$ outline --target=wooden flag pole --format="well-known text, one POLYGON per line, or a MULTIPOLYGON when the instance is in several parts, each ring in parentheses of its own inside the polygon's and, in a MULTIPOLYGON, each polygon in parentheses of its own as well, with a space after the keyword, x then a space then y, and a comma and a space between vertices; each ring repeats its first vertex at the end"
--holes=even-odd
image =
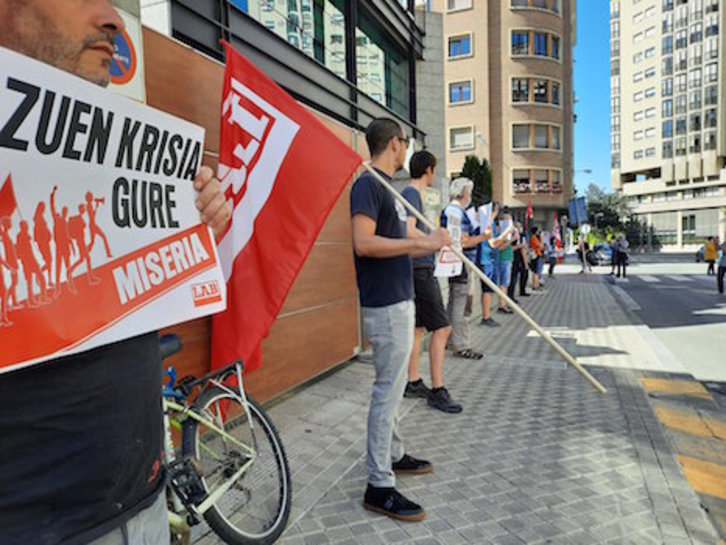
MULTIPOLYGON (((512 308, 517 315, 521 318, 571 366, 577 370, 599 393, 607 393, 606 389, 563 348, 517 304, 509 298, 507 294, 503 291, 493 282, 460 250, 453 246, 449 246, 450 250, 483 282, 512 308)), ((363 167, 369 172, 417 219, 431 230, 436 230, 436 226, 432 224, 429 220, 414 207, 386 180, 367 162, 363 162, 363 167)))

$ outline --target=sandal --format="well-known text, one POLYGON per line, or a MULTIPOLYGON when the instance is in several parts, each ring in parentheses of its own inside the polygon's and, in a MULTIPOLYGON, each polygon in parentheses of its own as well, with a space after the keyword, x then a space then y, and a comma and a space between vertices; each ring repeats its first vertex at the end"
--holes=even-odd
POLYGON ((455 355, 462 358, 469 359, 479 360, 479 359, 483 358, 483 354, 474 351, 470 349, 464 349, 464 350, 457 351, 455 355))

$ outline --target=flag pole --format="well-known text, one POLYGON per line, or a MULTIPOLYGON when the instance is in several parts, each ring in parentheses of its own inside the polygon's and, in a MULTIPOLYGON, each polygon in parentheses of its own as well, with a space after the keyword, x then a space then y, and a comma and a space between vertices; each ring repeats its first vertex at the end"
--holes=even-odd
MULTIPOLYGON (((607 393, 606 389, 586 370, 556 341, 502 290, 483 273, 463 252, 452 245, 448 248, 484 283, 513 309, 516 314, 521 318, 571 366, 600 393, 607 393)), ((432 230, 437 229, 431 222, 412 205, 386 180, 367 162, 363 162, 363 167, 377 179, 382 186, 386 189, 418 220, 432 230)))

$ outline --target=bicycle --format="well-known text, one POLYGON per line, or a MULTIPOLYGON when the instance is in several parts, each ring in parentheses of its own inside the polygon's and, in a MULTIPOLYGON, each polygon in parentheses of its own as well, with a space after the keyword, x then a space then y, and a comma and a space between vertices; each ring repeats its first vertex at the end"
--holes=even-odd
MULTIPOLYGON (((169 506, 169 518, 172 534, 178 540, 204 519, 217 536, 230 545, 266 545, 275 542, 285 529, 291 509, 291 481, 287 458, 277 431, 260 405, 243 391, 243 362, 239 361, 200 377, 186 377, 177 382, 177 371, 171 366, 163 373, 169 380, 162 388, 165 440, 165 466, 168 477, 167 495, 169 506), (181 433, 181 456, 177 457, 172 435, 172 428, 181 433), (198 392, 191 404, 188 399, 198 392)), ((162 360, 178 352, 183 346, 177 335, 166 335, 160 341, 162 360)))

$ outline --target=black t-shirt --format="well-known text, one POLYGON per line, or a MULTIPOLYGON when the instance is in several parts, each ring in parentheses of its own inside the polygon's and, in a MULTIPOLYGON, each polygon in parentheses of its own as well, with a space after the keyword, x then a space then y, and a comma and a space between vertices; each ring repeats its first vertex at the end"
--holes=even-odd
MULTIPOLYGON (((412 204, 417 211, 423 213, 423 204, 420 193, 416 187, 408 186, 402 191, 402 195, 410 203, 412 204)), ((435 253, 432 254, 412 260, 414 269, 423 268, 435 268, 435 253)), ((418 218, 416 222, 416 227, 425 234, 429 234, 431 232, 418 218)), ((414 215, 407 211, 407 216, 410 217, 414 215)))
POLYGON ((152 504, 164 483, 164 474, 160 468, 163 433, 161 403, 161 367, 158 336, 152 333, 0 376, 0 541, 5 545, 87 544, 152 504))
MULTIPOLYGON (((365 307, 378 307, 387 306, 413 298, 412 259, 407 255, 390 258, 378 258, 360 257, 356 255, 355 262, 361 305, 365 307)), ((360 176, 353 186, 350 199, 351 205, 351 215, 364 214, 376 221, 376 235, 391 238, 406 239, 406 211, 403 205, 396 201, 391 195, 370 173, 366 172, 360 176)), ((391 180, 383 172, 377 171, 385 178, 391 180)))

